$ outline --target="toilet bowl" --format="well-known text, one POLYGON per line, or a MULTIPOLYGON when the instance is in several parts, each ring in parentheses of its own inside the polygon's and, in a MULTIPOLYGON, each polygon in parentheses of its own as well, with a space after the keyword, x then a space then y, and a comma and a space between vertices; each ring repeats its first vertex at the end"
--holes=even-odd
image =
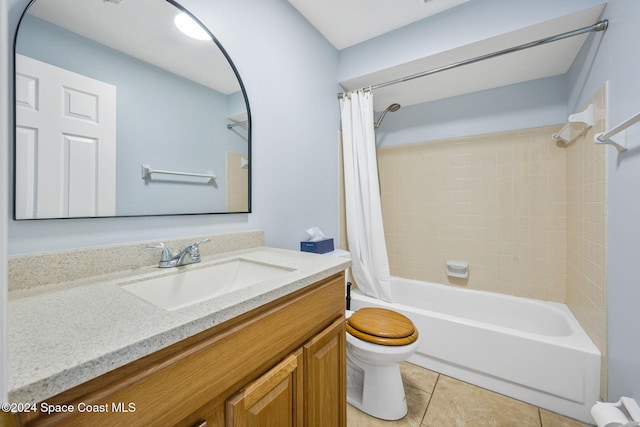
MULTIPOLYGON (((413 354, 418 346, 418 332, 411 320, 397 312, 380 308, 363 308, 355 312, 347 310, 346 338, 347 346, 347 403, 374 417, 386 420, 397 420, 403 418, 408 412, 403 384, 399 365, 413 354)), ((349 251, 336 250, 325 255, 351 258, 349 251)), ((346 273, 347 281, 349 276, 348 269, 346 273)))
POLYGON ((354 312, 347 311, 347 400, 349 404, 372 416, 386 420, 399 420, 407 414, 407 404, 399 365, 415 352, 418 346, 418 332, 409 319, 393 311, 377 308, 364 308, 354 312))

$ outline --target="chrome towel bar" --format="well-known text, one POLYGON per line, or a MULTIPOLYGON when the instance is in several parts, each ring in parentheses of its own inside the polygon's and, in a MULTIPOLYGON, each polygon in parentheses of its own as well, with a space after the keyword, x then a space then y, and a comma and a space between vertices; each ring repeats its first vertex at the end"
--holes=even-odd
POLYGON ((151 179, 153 174, 164 174, 186 176, 196 177, 209 178, 208 183, 213 183, 216 178, 216 175, 212 173, 203 174, 199 173, 184 172, 153 169, 150 164, 142 164, 142 179, 151 179))

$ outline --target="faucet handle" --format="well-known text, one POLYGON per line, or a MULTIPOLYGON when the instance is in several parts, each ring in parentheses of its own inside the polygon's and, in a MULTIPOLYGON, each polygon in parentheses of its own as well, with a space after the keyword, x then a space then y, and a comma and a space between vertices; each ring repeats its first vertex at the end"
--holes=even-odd
POLYGON ((200 254, 199 251, 199 245, 210 241, 210 239, 204 239, 204 240, 196 242, 191 245, 187 248, 190 254, 193 259, 199 259, 200 254))
POLYGON ((169 250, 164 244, 163 242, 159 242, 161 243, 158 245, 148 245, 144 248, 147 249, 162 249, 161 262, 167 262, 171 260, 172 256, 169 250))
POLYGON ((192 245, 193 246, 197 248, 198 248, 201 243, 206 243, 210 241, 210 239, 208 238, 197 242, 192 245))

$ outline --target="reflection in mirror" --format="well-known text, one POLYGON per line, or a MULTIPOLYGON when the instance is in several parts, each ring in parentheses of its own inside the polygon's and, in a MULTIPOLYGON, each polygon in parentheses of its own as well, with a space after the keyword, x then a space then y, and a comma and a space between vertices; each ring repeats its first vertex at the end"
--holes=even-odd
POLYGON ((250 114, 245 92, 234 67, 213 39, 197 40, 182 33, 174 23, 175 17, 183 11, 167 0, 34 0, 24 14, 16 36, 15 97, 16 101, 15 160, 15 219, 154 215, 250 212, 250 114))

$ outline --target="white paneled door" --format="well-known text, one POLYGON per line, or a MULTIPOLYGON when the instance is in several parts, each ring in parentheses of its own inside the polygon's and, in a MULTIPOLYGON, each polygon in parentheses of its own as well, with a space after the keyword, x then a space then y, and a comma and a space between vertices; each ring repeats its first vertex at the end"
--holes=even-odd
POLYGON ((115 216, 116 156, 116 90, 115 86, 21 55, 16 55, 16 213, 17 219, 104 216, 115 216))

